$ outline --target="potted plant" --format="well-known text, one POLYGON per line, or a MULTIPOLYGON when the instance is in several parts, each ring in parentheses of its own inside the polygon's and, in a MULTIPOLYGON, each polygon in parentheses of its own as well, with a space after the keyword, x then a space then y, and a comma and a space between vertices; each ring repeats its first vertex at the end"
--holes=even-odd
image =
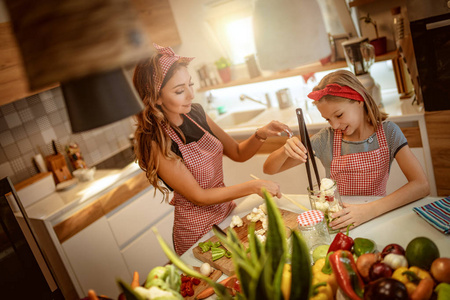
POLYGON ((231 70, 230 68, 231 64, 230 60, 224 57, 221 57, 216 61, 213 63, 215 64, 223 83, 227 83, 228 82, 231 80, 231 70))
POLYGON ((380 55, 386 53, 386 37, 379 37, 378 30, 378 28, 375 20, 372 19, 368 12, 367 16, 361 17, 360 20, 362 20, 367 24, 371 24, 374 26, 376 37, 377 38, 370 41, 370 42, 374 47, 375 51, 375 55, 380 55))

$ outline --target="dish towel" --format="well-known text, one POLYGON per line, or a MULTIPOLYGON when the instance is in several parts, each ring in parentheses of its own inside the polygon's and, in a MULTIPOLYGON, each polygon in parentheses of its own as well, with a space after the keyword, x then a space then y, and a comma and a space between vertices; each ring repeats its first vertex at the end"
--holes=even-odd
POLYGON ((413 210, 421 217, 437 229, 445 234, 450 234, 450 196, 445 198, 423 206, 419 207, 414 207, 413 210))

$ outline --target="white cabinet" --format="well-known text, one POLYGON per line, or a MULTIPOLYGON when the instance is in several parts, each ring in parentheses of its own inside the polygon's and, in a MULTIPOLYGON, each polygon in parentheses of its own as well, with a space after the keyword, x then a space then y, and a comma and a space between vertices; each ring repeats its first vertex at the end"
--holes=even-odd
POLYGON ((89 289, 94 289, 97 294, 103 294, 115 298, 119 295, 120 291, 116 283, 116 278, 121 278, 124 280, 129 280, 130 276, 128 269, 123 259, 114 237, 111 231, 106 217, 103 217, 98 220, 62 244, 64 251, 75 274, 79 284, 86 296, 89 289))
POLYGON ((125 207, 119 207, 118 210, 113 211, 108 218, 112 231, 116 238, 118 245, 122 248, 134 238, 152 225, 155 224, 172 211, 173 211, 173 207, 167 203, 162 203, 163 196, 158 190, 155 196, 154 193, 154 189, 150 188, 143 193, 134 200, 129 201, 125 203, 125 207))
POLYGON ((83 291, 78 291, 80 298, 85 297, 89 289, 93 289, 98 294, 102 294, 115 299, 119 295, 120 290, 116 282, 118 278, 130 283, 134 270, 138 271, 143 280, 153 267, 166 264, 168 260, 156 239, 151 227, 156 226, 167 243, 172 247, 173 207, 166 203, 161 203, 162 195, 159 191, 154 196, 154 190, 151 186, 140 193, 82 230, 61 244, 67 260, 66 268, 70 268, 76 276, 77 285, 83 291))
MULTIPOLYGON (((123 257, 129 269, 130 274, 137 270, 140 275, 142 283, 143 282, 150 270, 157 266, 165 265, 169 261, 159 244, 159 243, 154 233, 150 228, 147 231, 122 250, 123 257)), ((154 226, 158 229, 159 234, 163 237, 164 241, 173 249, 172 229, 173 227, 173 211, 154 226)))

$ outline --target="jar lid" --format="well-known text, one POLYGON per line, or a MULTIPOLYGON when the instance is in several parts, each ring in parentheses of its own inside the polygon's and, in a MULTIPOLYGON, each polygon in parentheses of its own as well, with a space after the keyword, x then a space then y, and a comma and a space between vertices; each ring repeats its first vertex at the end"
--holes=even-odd
POLYGON ((321 222, 324 218, 324 214, 322 211, 318 210, 310 210, 304 212, 297 217, 297 221, 300 226, 309 226, 317 224, 321 222))

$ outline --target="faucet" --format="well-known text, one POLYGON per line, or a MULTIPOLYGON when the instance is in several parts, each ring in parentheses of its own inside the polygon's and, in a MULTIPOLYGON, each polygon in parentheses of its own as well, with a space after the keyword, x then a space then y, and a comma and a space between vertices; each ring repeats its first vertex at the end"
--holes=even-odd
POLYGON ((271 108, 271 104, 270 99, 268 93, 265 94, 266 103, 263 102, 259 100, 254 99, 244 94, 241 94, 240 96, 240 100, 243 101, 246 99, 250 100, 257 103, 261 104, 267 107, 267 108, 271 108))

